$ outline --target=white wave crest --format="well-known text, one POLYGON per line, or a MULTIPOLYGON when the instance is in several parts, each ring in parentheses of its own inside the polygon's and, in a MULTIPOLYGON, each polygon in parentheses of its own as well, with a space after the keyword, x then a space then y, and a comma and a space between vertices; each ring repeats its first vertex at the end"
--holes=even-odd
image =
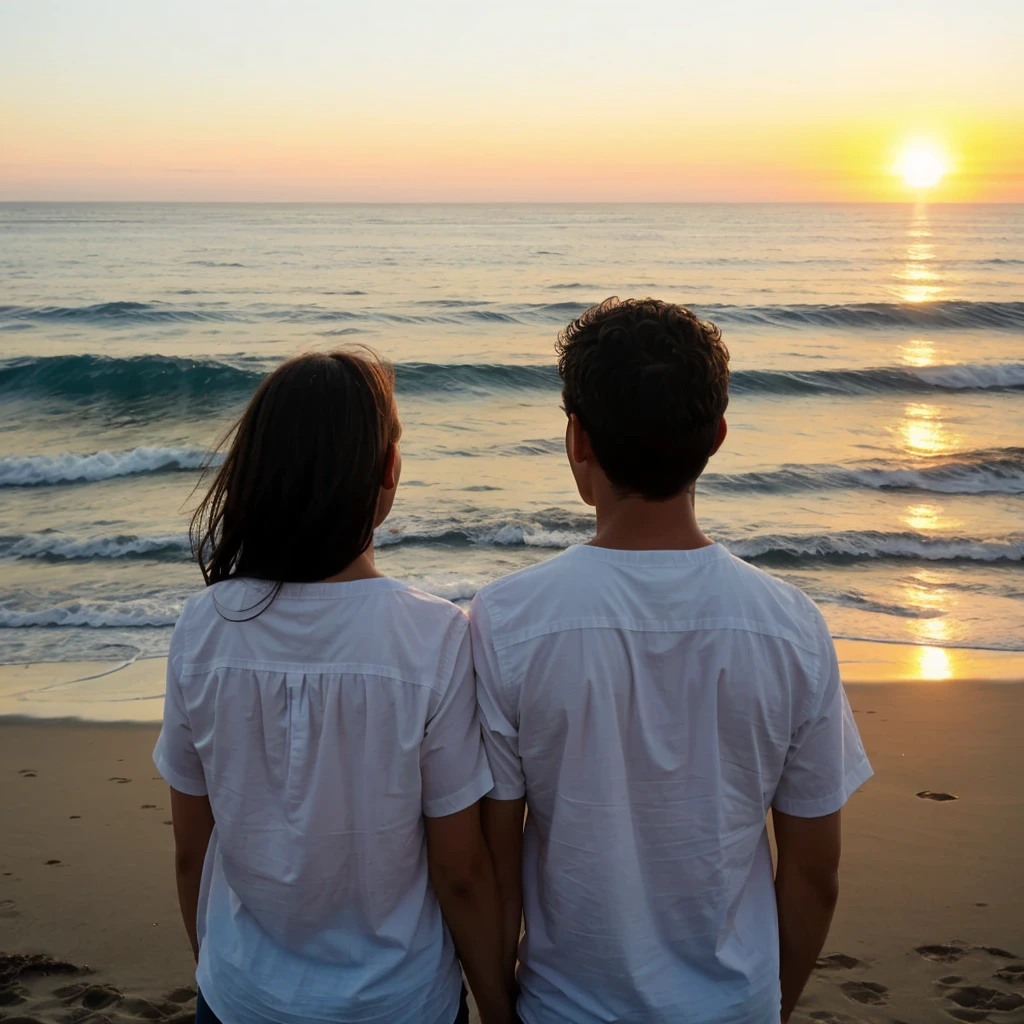
POLYGON ((8 538, 0 538, 0 557, 11 559, 51 558, 72 560, 89 559, 114 559, 124 557, 141 557, 163 553, 185 553, 189 551, 188 538, 183 535, 124 535, 86 539, 46 532, 8 538))
POLYGON ((0 628, 51 627, 88 627, 93 628, 116 627, 158 627, 173 626, 180 612, 183 602, 147 598, 127 601, 71 600, 52 607, 31 611, 5 607, 0 609, 0 628))
POLYGON ((0 487, 32 486, 99 481, 119 477, 168 470, 195 470, 203 466, 208 456, 206 451, 189 447, 140 447, 120 452, 103 451, 90 454, 63 453, 58 455, 7 456, 0 458, 0 487))
POLYGON ((851 531, 830 535, 793 536, 771 535, 728 543, 729 549, 740 558, 753 559, 774 555, 794 557, 910 558, 931 561, 969 560, 977 562, 1024 561, 1024 541, 1016 540, 1009 541, 927 538, 911 534, 888 534, 870 531, 860 532, 851 531))
POLYGON ((912 372, 924 382, 933 386, 952 389, 980 389, 1018 387, 1024 386, 1024 363, 1009 364, 966 364, 925 367, 916 369, 912 372))
POLYGON ((930 468, 885 470, 881 469, 850 470, 850 476, 860 484, 876 489, 907 489, 946 494, 983 494, 990 493, 1013 494, 1024 494, 1024 472, 1015 468, 1007 469, 983 466, 954 465, 930 468))
POLYGON ((592 531, 578 530, 547 526, 537 523, 521 523, 511 522, 463 527, 440 527, 433 529, 386 527, 379 529, 375 535, 375 546, 379 548, 406 543, 424 543, 450 541, 460 541, 464 543, 510 547, 532 547, 562 549, 588 541, 592 535, 592 531))
POLYGON ((563 529, 551 529, 538 525, 519 525, 511 524, 499 528, 495 531, 483 533, 476 539, 476 543, 491 544, 502 546, 520 546, 563 549, 575 544, 585 543, 591 536, 583 532, 563 529))

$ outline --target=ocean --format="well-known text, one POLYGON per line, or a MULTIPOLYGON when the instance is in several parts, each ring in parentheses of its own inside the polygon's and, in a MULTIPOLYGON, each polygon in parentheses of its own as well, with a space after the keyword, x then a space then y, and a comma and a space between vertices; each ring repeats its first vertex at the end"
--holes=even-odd
POLYGON ((705 530, 739 556, 801 588, 820 605, 835 637, 1024 652, 1024 206, 784 205, 358 205, 0 204, 0 662, 123 661, 164 654, 181 602, 203 584, 189 553, 186 530, 199 468, 268 369, 302 350, 367 344, 395 363, 406 466, 394 513, 378 533, 378 565, 388 573, 463 604, 484 583, 590 537, 593 515, 577 498, 565 461, 553 343, 561 326, 604 297, 650 295, 687 304, 721 326, 733 359, 728 441, 698 485, 698 510, 705 530))

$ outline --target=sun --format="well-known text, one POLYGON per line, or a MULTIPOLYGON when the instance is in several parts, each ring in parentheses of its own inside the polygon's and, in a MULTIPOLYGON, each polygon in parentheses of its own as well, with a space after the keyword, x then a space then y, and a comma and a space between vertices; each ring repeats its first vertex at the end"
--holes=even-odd
POLYGON ((932 143, 919 141, 907 144, 898 158, 895 170, 909 186, 919 189, 931 188, 939 183, 948 169, 948 159, 942 150, 932 143))

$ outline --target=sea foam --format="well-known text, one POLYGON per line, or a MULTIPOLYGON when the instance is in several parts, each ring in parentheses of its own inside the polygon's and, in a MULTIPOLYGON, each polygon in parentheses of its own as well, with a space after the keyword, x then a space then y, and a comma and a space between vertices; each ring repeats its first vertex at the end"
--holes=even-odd
POLYGON ((56 455, 7 456, 0 458, 0 487, 20 487, 100 481, 118 477, 172 470, 196 470, 204 465, 208 457, 207 451, 189 447, 140 447, 124 451, 103 451, 90 454, 63 453, 56 455))

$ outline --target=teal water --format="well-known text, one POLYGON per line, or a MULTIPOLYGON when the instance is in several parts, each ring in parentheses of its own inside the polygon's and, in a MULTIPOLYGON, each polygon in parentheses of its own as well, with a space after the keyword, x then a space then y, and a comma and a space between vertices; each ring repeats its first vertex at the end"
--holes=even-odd
POLYGON ((689 304, 722 326, 734 367, 729 440, 698 487, 698 507, 709 531, 738 554, 804 588, 819 603, 837 637, 1024 651, 1024 207, 789 206, 401 206, 0 204, 0 661, 119 659, 164 653, 180 602, 202 583, 188 556, 185 528, 197 468, 268 368, 303 349, 367 343, 396 362, 406 474, 394 515, 378 535, 382 568, 448 598, 467 601, 482 583, 588 537, 592 521, 564 464, 554 341, 558 329, 585 307, 610 295, 652 295, 689 304))

